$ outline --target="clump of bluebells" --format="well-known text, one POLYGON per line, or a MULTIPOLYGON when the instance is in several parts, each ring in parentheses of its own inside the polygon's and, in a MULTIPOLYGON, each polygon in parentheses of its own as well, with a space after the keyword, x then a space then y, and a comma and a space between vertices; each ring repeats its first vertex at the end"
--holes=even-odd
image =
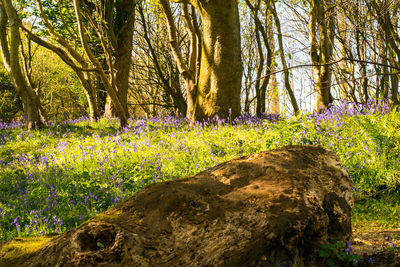
POLYGON ((86 118, 61 122, 49 122, 41 131, 27 132, 22 127, 0 123, 0 239, 7 239, 18 236, 31 236, 62 232, 75 226, 131 196, 151 183, 182 178, 236 157, 289 145, 321 145, 337 153, 355 183, 355 194, 374 194, 379 188, 398 189, 400 169, 397 161, 400 154, 400 138, 397 128, 400 123, 400 115, 390 110, 386 104, 359 106, 346 103, 339 107, 332 107, 323 114, 303 114, 287 119, 268 114, 258 117, 245 114, 235 119, 216 119, 191 124, 183 118, 163 115, 148 119, 132 119, 126 128, 119 129, 117 119, 103 119, 95 123, 86 118))
POLYGON ((324 244, 320 248, 319 253, 319 257, 323 259, 325 266, 331 267, 342 266, 357 266, 362 258, 355 253, 354 249, 350 241, 346 243, 339 241, 324 244))

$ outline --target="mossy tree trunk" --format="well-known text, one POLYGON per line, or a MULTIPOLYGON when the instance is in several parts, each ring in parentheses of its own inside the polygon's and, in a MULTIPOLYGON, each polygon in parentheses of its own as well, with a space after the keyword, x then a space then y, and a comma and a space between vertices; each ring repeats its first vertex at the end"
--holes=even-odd
POLYGON ((174 2, 184 2, 189 3, 197 9, 202 19, 203 39, 202 46, 200 70, 196 102, 195 119, 200 120, 217 117, 235 117, 240 115, 240 97, 242 73, 241 48, 240 25, 239 21, 238 0, 189 0, 185 1, 175 0, 170 0, 174 2))
POLYGON ((216 116, 225 117, 231 116, 235 117, 240 115, 240 96, 242 73, 241 46, 239 16, 237 0, 200 0, 196 6, 201 16, 203 25, 203 43, 199 82, 198 94, 197 98, 198 104, 198 108, 196 111, 196 118, 199 119, 211 118, 216 116))
POLYGON ((331 0, 310 0, 310 20, 309 24, 310 30, 310 36, 311 58, 314 65, 313 70, 317 78, 316 87, 315 109, 318 113, 327 108, 333 101, 330 90, 332 71, 330 64, 333 54, 333 48, 335 24, 334 5, 331 0))
POLYGON ((269 37, 268 40, 268 44, 271 52, 271 56, 270 73, 271 73, 269 82, 269 86, 270 108, 270 113, 273 114, 280 114, 280 108, 279 89, 277 81, 276 70, 275 61, 276 63, 275 52, 275 42, 273 32, 273 22, 271 17, 268 12, 266 18, 267 33, 269 37))

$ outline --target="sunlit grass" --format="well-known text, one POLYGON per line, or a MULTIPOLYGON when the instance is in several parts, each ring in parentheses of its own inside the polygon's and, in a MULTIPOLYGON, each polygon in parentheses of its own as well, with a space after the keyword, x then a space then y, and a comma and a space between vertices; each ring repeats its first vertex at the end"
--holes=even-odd
POLYGON ((356 224, 374 218, 373 213, 382 214, 382 220, 394 227, 397 213, 389 214, 398 210, 398 202, 391 201, 386 207, 389 211, 383 211, 383 198, 388 192, 399 189, 400 168, 398 161, 400 151, 399 136, 400 115, 396 112, 374 112, 370 109, 362 114, 349 107, 342 108, 319 115, 300 115, 287 120, 268 120, 261 118, 244 117, 231 124, 219 120, 202 124, 191 125, 182 119, 171 117, 160 117, 144 120, 132 120, 125 130, 118 129, 116 120, 102 120, 96 123, 80 120, 50 125, 37 132, 26 132, 20 127, 9 127, 3 124, 0 133, 0 239, 9 239, 14 237, 37 236, 45 234, 62 232, 75 226, 131 196, 150 183, 186 177, 225 161, 241 156, 288 145, 321 145, 335 152, 340 158, 355 184, 354 190, 357 199, 373 196, 378 199, 376 203, 372 201, 357 202, 353 217, 356 224))
POLYGON ((42 237, 20 238, 16 239, 9 243, 4 245, 0 250, 0 255, 4 252, 4 256, 0 257, 0 266, 17 266, 23 263, 31 254, 35 252, 41 248, 49 241, 55 237, 40 236, 42 237))

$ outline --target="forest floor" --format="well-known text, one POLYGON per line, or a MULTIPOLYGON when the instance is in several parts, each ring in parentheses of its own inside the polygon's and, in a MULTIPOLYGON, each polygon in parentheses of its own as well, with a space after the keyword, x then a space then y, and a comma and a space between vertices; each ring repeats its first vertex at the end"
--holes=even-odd
MULTIPOLYGON (((317 115, 301 115, 288 119, 277 120, 248 117, 244 116, 233 123, 211 122, 192 126, 183 119, 174 117, 159 117, 130 121, 129 127, 123 130, 119 129, 116 120, 103 119, 95 123, 83 119, 74 121, 50 124, 40 131, 26 132, 23 127, 0 124, 0 247, 5 246, 2 240, 19 239, 20 248, 26 238, 39 237, 49 238, 48 234, 65 232, 128 198, 149 184, 191 176, 220 163, 239 157, 288 145, 321 145, 337 154, 354 183, 353 193, 355 202, 352 215, 354 233, 352 242, 353 252, 363 257, 361 266, 400 266, 400 112, 382 111, 363 109, 358 111, 345 107, 317 115)), ((45 241, 37 238, 35 242, 38 246, 45 241)))
MULTIPOLYGON (((385 229, 380 226, 368 228, 357 226, 353 228, 353 232, 352 247, 354 248, 353 252, 362 257, 361 262, 358 264, 352 266, 362 266, 396 267, 400 266, 400 249, 397 247, 391 247, 390 241, 397 243, 400 242, 400 228, 394 229, 385 229)), ((16 249, 19 255, 15 255, 15 260, 18 261, 26 257, 35 251, 35 246, 27 246, 25 249, 23 245, 20 249, 16 249)), ((0 248, 14 241, 19 241, 23 243, 37 243, 37 238, 16 238, 12 240, 0 241, 0 248)), ((42 246, 44 240, 39 240, 42 246)), ((0 249, 0 258, 3 256, 0 249)))
POLYGON ((392 245, 390 244, 399 243, 400 239, 400 228, 394 229, 384 229, 378 226, 374 227, 374 226, 366 228, 357 226, 353 228, 353 241, 351 246, 354 248, 354 253, 362 256, 362 260, 360 266, 400 266, 400 251, 399 247, 392 247, 392 245))

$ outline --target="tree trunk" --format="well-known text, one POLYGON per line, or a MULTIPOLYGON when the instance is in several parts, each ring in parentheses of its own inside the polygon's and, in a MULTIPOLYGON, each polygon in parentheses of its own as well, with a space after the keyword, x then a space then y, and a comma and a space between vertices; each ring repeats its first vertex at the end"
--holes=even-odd
MULTIPOLYGON (((276 76, 273 72, 275 71, 275 49, 273 31, 273 19, 276 14, 274 8, 266 1, 266 9, 264 14, 265 22, 265 29, 258 16, 258 13, 260 9, 261 0, 259 0, 254 6, 250 0, 246 0, 247 6, 252 10, 256 29, 256 38, 258 51, 260 60, 256 80, 256 97, 257 101, 256 110, 256 114, 260 115, 265 112, 266 94, 267 87, 271 80, 269 93, 275 114, 279 114, 279 99, 278 88, 276 82, 276 76), (265 76, 261 78, 262 65, 264 64, 264 57, 260 40, 260 32, 263 38, 263 41, 267 51, 267 59, 265 71, 265 76)), ((277 27, 278 35, 280 34, 280 29, 279 18, 276 17, 275 20, 278 21, 277 27)), ((286 66, 284 60, 282 65, 286 66)), ((291 92, 290 83, 289 85, 289 89, 291 92)), ((287 71, 286 75, 288 75, 287 71)))
POLYGON ((242 73, 240 28, 239 19, 238 4, 237 0, 202 0, 198 1, 191 1, 201 15, 203 26, 203 41, 199 83, 197 99, 198 105, 195 114, 196 121, 217 116, 222 117, 226 117, 230 116, 235 117, 240 115, 240 97, 242 73))
MULTIPOLYGON (((307 267, 324 266, 324 262, 318 255, 322 245, 332 241, 346 242, 351 236, 351 209, 354 204, 352 193, 353 183, 346 172, 342 169, 337 155, 318 146, 290 146, 229 161, 185 179, 156 183, 145 188, 124 202, 95 217, 78 227, 59 235, 43 246, 34 245, 35 249, 25 253, 23 258, 17 258, 21 266, 201 266, 266 266, 273 267, 284 266, 307 267)), ((0 247, 4 266, 11 266, 16 262, 15 251, 0 247)), ((15 241, 16 247, 22 243, 15 241)))
POLYGON ((332 8, 332 3, 328 0, 323 2, 315 0, 311 0, 310 17, 310 28, 311 56, 312 62, 314 65, 313 70, 317 77, 316 88, 316 92, 315 111, 320 112, 327 108, 332 101, 330 89, 331 85, 331 66, 326 65, 331 61, 333 52, 333 43, 335 24, 335 17, 332 11, 328 13, 327 10, 332 8))
MULTIPOLYGON (((121 128, 125 127, 127 123, 128 115, 123 103, 125 100, 121 98, 118 86, 122 86, 121 92, 123 90, 123 77, 117 82, 117 76, 120 75, 125 76, 122 74, 117 74, 121 67, 117 70, 115 65, 118 60, 115 56, 120 49, 121 51, 118 57, 125 55, 126 46, 130 45, 123 43, 122 47, 117 47, 123 42, 132 42, 131 38, 133 37, 126 33, 133 32, 133 29, 126 29, 132 27, 133 27, 133 15, 125 16, 133 13, 134 2, 128 1, 129 0, 119 2, 118 4, 127 14, 124 13, 117 17, 115 23, 113 20, 113 15, 107 23, 109 31, 117 29, 116 35, 112 34, 105 37, 106 32, 101 31, 104 29, 94 29, 97 31, 101 41, 107 62, 108 69, 108 73, 103 69, 102 65, 94 55, 89 45, 86 34, 87 25, 85 25, 82 16, 82 11, 80 5, 80 0, 73 0, 74 9, 77 22, 79 35, 84 52, 96 69, 112 101, 119 119, 121 128), (108 41, 106 44, 106 37, 108 41), (127 1, 129 3, 125 5, 127 1), (114 28, 114 22, 116 25, 114 28)), ((125 68, 130 69, 130 65, 124 65, 125 68)), ((129 58, 131 55, 129 51, 129 53, 129 58)), ((115 14, 112 11, 111 14, 115 14)))
POLYGON ((266 19, 266 24, 267 28, 266 30, 268 37, 269 52, 271 59, 268 61, 272 62, 270 64, 270 68, 269 73, 273 73, 270 76, 268 94, 269 92, 270 104, 270 113, 273 114, 280 114, 280 109, 279 90, 276 75, 274 72, 276 71, 275 61, 276 63, 275 54, 275 41, 273 33, 273 27, 272 14, 268 13, 266 19))
POLYGON ((109 118, 115 117, 116 116, 115 109, 113 107, 112 101, 110 96, 108 93, 106 97, 106 102, 104 108, 104 117, 109 118))
POLYGON ((139 13, 142 24, 143 30, 143 36, 148 46, 149 54, 150 58, 152 59, 157 76, 158 76, 166 94, 171 98, 174 106, 178 114, 185 115, 187 114, 187 104, 182 93, 181 87, 179 79, 179 75, 176 75, 174 69, 173 65, 172 60, 167 62, 172 64, 167 64, 169 76, 166 77, 160 65, 159 58, 160 56, 156 52, 153 46, 151 39, 150 33, 148 29, 149 26, 145 18, 143 9, 143 5, 139 2, 138 9, 139 13))
MULTIPOLYGON (((349 56, 347 55, 349 45, 348 42, 349 35, 347 32, 347 18, 344 10, 341 9, 338 13, 338 38, 339 40, 341 57, 343 58, 349 56)), ((340 79, 339 86, 342 101, 346 102, 350 100, 350 93, 351 89, 350 82, 350 71, 346 61, 344 60, 340 62, 340 67, 341 72, 339 74, 340 79)))
POLYGON ((81 84, 83 86, 85 95, 88 103, 89 109, 89 116, 91 121, 97 121, 99 117, 99 113, 97 99, 97 92, 92 83, 91 78, 89 73, 78 70, 75 69, 75 73, 76 73, 81 84))
POLYGON ((290 82, 290 75, 286 61, 284 50, 282 34, 280 21, 276 10, 275 3, 273 2, 268 4, 270 9, 273 14, 278 35, 279 52, 282 65, 282 67, 284 70, 284 81, 285 87, 290 99, 292 106, 294 114, 296 114, 299 112, 299 108, 292 88, 290 82))
POLYGON ((133 35, 134 29, 134 14, 131 13, 135 11, 135 1, 130 0, 116 1, 116 10, 114 27, 116 28, 117 44, 117 48, 115 52, 115 58, 114 67, 116 72, 115 77, 116 88, 120 102, 125 113, 129 118, 128 105, 128 95, 130 71, 132 62, 133 35))
POLYGON ((199 51, 198 50, 199 47, 198 44, 202 38, 196 33, 197 21, 196 15, 193 7, 191 7, 189 14, 188 4, 182 4, 182 9, 184 14, 184 18, 187 30, 190 40, 190 57, 189 64, 188 68, 189 72, 185 73, 187 75, 183 75, 185 80, 187 91, 187 110, 186 117, 192 121, 196 120, 195 116, 195 112, 197 104, 196 100, 198 92, 198 72, 197 68, 199 67, 197 60, 201 59, 198 55, 199 51))
POLYGON ((400 103, 398 96, 399 86, 399 82, 398 71, 391 68, 391 89, 391 98, 393 105, 399 105, 400 103))
MULTIPOLYGON (((256 114, 257 116, 261 116, 264 111, 265 113, 265 92, 266 86, 262 86, 265 84, 264 79, 261 79, 262 74, 263 72, 265 59, 264 58, 263 49, 260 36, 259 30, 258 23, 256 23, 255 30, 255 34, 257 46, 257 50, 259 58, 259 60, 257 68, 256 81, 255 85, 256 97, 256 114)), ((254 15, 257 16, 257 13, 254 15)), ((268 65, 267 68, 269 67, 268 65)))
POLYGON ((0 3, 0 49, 5 67, 10 77, 23 104, 23 108, 28 130, 36 129, 41 127, 42 123, 40 116, 40 105, 39 100, 35 92, 23 74, 20 62, 19 55, 21 41, 20 38, 20 32, 19 30, 21 22, 17 16, 16 11, 10 0, 2 0, 0 3), (7 40, 7 21, 9 21, 10 35, 10 44, 7 40))
POLYGON ((383 67, 382 65, 382 75, 380 80, 380 84, 377 88, 378 91, 377 94, 383 96, 384 99, 388 99, 389 93, 389 78, 390 78, 389 74, 389 70, 387 66, 386 65, 388 65, 387 50, 386 42, 384 38, 383 34, 378 34, 377 39, 378 37, 378 41, 379 55, 381 63, 385 65, 383 67), (378 89, 379 87, 380 89, 379 91, 378 89))

